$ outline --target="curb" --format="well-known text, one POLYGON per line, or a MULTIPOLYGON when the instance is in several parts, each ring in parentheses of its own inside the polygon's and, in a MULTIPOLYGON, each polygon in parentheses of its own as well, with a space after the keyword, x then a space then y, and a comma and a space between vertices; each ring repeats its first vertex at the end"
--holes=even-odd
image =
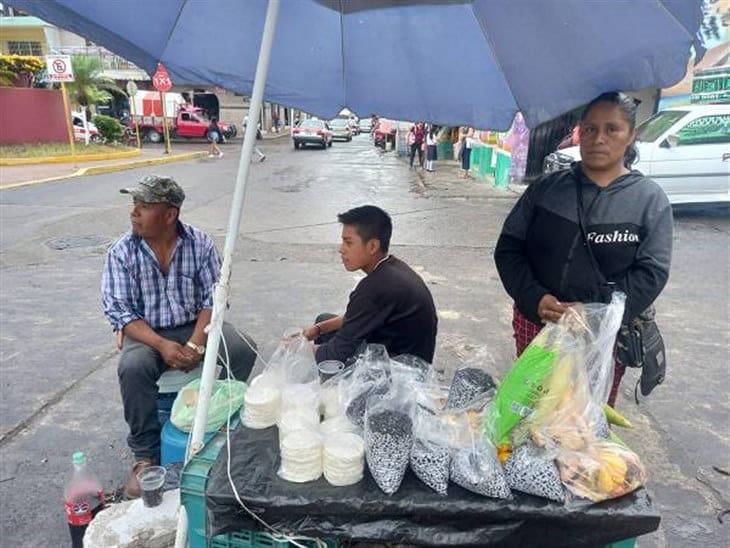
POLYGON ((141 155, 141 149, 134 149, 116 152, 72 156, 70 155, 60 156, 52 156, 28 158, 0 158, 0 166, 6 167, 43 164, 72 163, 111 160, 121 159, 135 157, 141 155))
POLYGON ((69 179, 90 175, 96 175, 134 169, 141 167, 159 165, 202 158, 208 155, 207 151, 201 151, 170 156, 170 157, 157 158, 100 166, 82 168, 70 174, 56 177, 21 182, 0 186, 0 191, 6 190, 69 179))

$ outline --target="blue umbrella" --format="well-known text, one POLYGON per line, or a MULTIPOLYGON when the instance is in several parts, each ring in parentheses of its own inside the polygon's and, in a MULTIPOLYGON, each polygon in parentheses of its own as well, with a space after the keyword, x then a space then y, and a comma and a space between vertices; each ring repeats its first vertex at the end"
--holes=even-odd
MULTIPOLYGON (((684 77, 687 59, 702 18, 701 0, 318 0, 282 0, 263 98, 274 103, 297 108, 329 120, 346 107, 363 117, 375 112, 387 118, 506 130, 519 109, 530 128, 584 103, 605 91, 668 87, 684 77)), ((153 73, 159 61, 165 64, 175 84, 208 84, 251 95, 267 0, 114 0, 13 0, 6 2, 88 38, 153 73)))
MULTIPOLYGON (((330 118, 346 107, 363 116, 374 112, 391 118, 506 130, 518 109, 532 127, 607 91, 669 86, 683 77, 692 44, 699 57, 703 50, 696 38, 702 16, 701 0, 634 0, 627 2, 600 0, 118 0, 2 0, 6 3, 95 41, 152 73, 162 61, 176 84, 212 84, 252 96, 228 227, 220 281, 215 289, 214 304, 189 454, 201 450, 230 280, 232 258, 241 219, 247 178, 262 99, 330 118)), ((187 529, 186 513, 181 508, 176 547, 184 546, 187 529)))

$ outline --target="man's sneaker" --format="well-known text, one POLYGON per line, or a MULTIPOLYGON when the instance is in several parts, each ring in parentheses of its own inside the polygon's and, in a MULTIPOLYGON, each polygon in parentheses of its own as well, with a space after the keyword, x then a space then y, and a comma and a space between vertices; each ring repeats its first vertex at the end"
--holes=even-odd
POLYGON ((219 158, 222 158, 223 156, 223 152, 221 151, 218 155, 219 158))
POLYGON ((157 459, 147 458, 143 458, 136 461, 124 486, 124 492, 128 500, 129 499, 135 499, 141 497, 141 489, 137 477, 140 472, 144 469, 151 466, 155 466, 158 464, 157 459))

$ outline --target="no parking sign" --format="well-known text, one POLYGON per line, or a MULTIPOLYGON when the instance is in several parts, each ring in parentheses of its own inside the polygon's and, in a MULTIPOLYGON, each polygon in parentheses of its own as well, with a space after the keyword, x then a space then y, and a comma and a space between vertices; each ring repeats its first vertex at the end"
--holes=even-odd
POLYGON ((53 82, 74 82, 74 76, 71 61, 71 56, 67 55, 50 55, 46 57, 48 81, 53 82))

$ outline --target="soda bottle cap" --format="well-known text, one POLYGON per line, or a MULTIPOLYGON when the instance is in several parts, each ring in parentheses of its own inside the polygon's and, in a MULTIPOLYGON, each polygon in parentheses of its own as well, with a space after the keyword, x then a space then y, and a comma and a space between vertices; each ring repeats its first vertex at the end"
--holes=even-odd
POLYGON ((75 452, 72 457, 73 463, 73 464, 78 465, 82 465, 86 464, 86 458, 84 453, 82 452, 75 452))

